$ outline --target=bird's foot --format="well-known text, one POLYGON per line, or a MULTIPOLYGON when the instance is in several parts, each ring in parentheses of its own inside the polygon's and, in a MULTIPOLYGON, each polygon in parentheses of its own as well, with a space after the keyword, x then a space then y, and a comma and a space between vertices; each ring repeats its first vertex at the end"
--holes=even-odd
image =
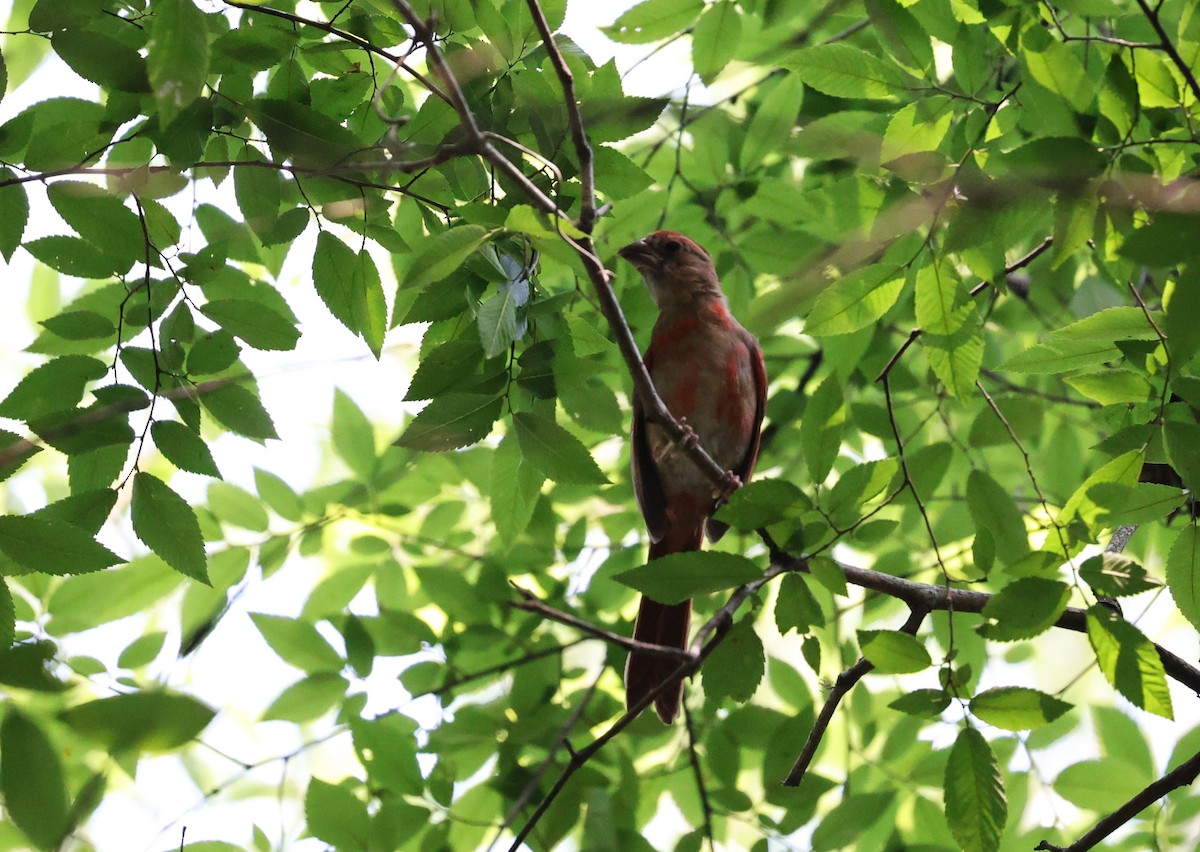
POLYGON ((688 422, 686 417, 681 417, 677 420, 682 432, 681 436, 677 440, 677 444, 682 448, 686 450, 691 450, 700 445, 700 439, 698 435, 688 422))

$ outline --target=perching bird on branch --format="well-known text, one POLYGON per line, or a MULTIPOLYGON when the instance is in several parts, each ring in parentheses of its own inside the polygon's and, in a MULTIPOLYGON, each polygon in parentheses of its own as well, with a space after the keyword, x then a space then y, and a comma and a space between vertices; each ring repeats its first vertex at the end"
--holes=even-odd
MULTIPOLYGON (((639 270, 660 312, 644 360, 658 394, 674 418, 685 421, 713 460, 731 475, 724 487, 713 482, 661 426, 649 421, 640 400, 634 399, 631 455, 634 490, 650 534, 649 559, 700 549, 705 531, 712 542, 720 538, 727 526, 711 517, 724 496, 751 477, 758 456, 767 384, 762 354, 756 339, 731 316, 710 255, 697 243, 677 232, 663 230, 620 249, 619 254, 639 270)), ((686 648, 692 602, 666 605, 642 596, 633 638, 643 642, 682 649, 686 648)), ((676 672, 680 661, 668 657, 634 652, 629 655, 625 673, 627 706, 631 707, 676 672)), ((682 695, 682 680, 655 699, 655 709, 664 723, 671 723, 678 713, 682 695)))

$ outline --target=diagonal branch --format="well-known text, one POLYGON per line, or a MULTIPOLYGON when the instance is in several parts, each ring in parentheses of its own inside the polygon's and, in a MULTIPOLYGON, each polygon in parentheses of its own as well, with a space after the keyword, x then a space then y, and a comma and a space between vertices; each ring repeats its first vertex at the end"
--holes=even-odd
MULTIPOLYGON (((836 680, 826 701, 811 730, 803 748, 789 773, 782 783, 786 786, 798 786, 806 773, 842 699, 875 666, 862 656, 855 664, 841 673, 836 680)), ((910 611, 910 616, 900 630, 911 635, 916 633, 928 613, 927 609, 913 606, 910 611)))
POLYGON ((1095 847, 1112 833, 1155 802, 1174 790, 1191 784, 1200 774, 1200 751, 1178 767, 1150 784, 1113 812, 1097 822, 1095 826, 1073 843, 1065 847, 1054 846, 1043 839, 1035 849, 1051 852, 1084 852, 1095 847))
POLYGON ((1159 37, 1162 48, 1171 59, 1186 81, 1196 101, 1200 104, 1200 83, 1190 67, 1180 54, 1160 21, 1157 8, 1151 9, 1145 0, 1137 0, 1138 5, 1159 37))
POLYGON ((573 76, 554 38, 538 0, 527 0, 530 11, 541 38, 548 52, 563 90, 566 110, 573 143, 579 161, 582 190, 581 197, 581 210, 578 226, 586 235, 592 233, 596 217, 596 206, 593 157, 584 126, 575 89, 573 76))

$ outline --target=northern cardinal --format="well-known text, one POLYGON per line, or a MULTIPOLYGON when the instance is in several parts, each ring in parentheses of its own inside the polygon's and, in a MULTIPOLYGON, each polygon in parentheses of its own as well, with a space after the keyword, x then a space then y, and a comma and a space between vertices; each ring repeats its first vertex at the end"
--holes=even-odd
MULTIPOLYGON (((660 312, 644 360, 657 392, 674 418, 686 421, 705 450, 730 476, 725 488, 715 484, 659 425, 648 421, 638 398, 634 399, 631 452, 633 485, 650 537, 649 559, 700 549, 705 531, 712 542, 720 538, 728 526, 710 517, 730 489, 750 479, 758 456, 767 385, 763 359, 757 340, 731 316, 709 253, 681 233, 661 230, 618 250, 641 274, 660 312)), ((642 596, 634 634, 638 641, 685 649, 692 601, 667 605, 642 596)), ((663 656, 633 652, 629 656, 625 672, 627 706, 632 707, 678 669, 679 661, 663 656)), ((654 706, 662 722, 670 724, 679 712, 683 689, 681 680, 657 698, 654 706)))

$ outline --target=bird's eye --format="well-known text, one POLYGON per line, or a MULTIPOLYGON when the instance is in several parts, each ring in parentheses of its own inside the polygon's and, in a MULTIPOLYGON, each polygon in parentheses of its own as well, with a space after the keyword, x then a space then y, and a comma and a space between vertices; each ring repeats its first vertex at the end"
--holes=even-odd
POLYGON ((664 244, 663 249, 664 254, 669 257, 678 254, 682 247, 680 242, 673 240, 669 240, 664 244))

